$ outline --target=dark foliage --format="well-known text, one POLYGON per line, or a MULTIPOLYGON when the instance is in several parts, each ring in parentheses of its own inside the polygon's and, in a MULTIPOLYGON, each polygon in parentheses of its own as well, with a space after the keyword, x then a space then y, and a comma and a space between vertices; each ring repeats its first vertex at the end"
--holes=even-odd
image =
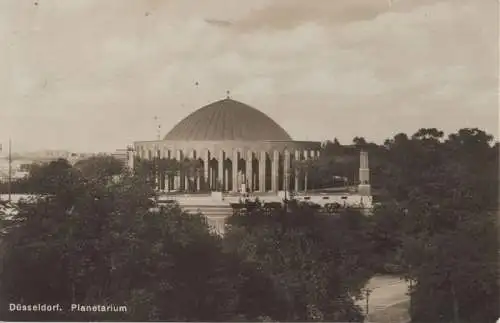
POLYGON ((231 216, 229 233, 224 239, 211 235, 202 217, 183 213, 177 206, 157 212, 150 211, 156 173, 185 171, 191 179, 199 169, 199 162, 184 161, 180 163, 161 159, 136 163, 135 175, 129 174, 113 158, 95 158, 72 166, 62 159, 46 165, 31 165, 29 178, 12 184, 14 192, 42 194, 36 202, 20 204, 20 214, 13 220, 2 220, 2 265, 0 273, 0 315, 3 320, 99 320, 250 321, 360 321, 362 317, 353 300, 374 272, 399 272, 411 282, 411 314, 413 322, 493 322, 499 317, 497 216, 498 212, 498 143, 492 146, 492 137, 478 129, 463 129, 447 137, 438 129, 421 129, 413 135, 399 134, 377 146, 360 137, 354 138, 352 146, 342 146, 337 140, 326 144, 319 160, 293 166, 308 175, 309 188, 332 186, 333 176, 350 178, 350 184, 355 184, 360 148, 369 152, 372 184, 379 204, 370 218, 349 209, 328 216, 309 206, 290 202, 286 210, 275 205, 253 205, 249 214, 231 216), (8 312, 8 303, 59 303, 67 307, 72 303, 87 304, 126 304, 128 313, 82 313, 66 311, 58 313, 8 312))
POLYGON ((323 214, 307 205, 289 203, 287 210, 281 209, 267 210, 263 207, 255 207, 245 215, 235 215, 229 219, 230 230, 224 240, 226 249, 237 254, 247 262, 260 270, 270 281, 266 293, 261 293, 261 297, 265 297, 264 308, 260 308, 260 313, 268 315, 277 321, 358 321, 362 319, 361 311, 354 303, 353 296, 359 295, 360 290, 373 274, 373 259, 371 255, 371 242, 366 234, 369 220, 358 212, 353 210, 348 210, 334 217, 323 214))

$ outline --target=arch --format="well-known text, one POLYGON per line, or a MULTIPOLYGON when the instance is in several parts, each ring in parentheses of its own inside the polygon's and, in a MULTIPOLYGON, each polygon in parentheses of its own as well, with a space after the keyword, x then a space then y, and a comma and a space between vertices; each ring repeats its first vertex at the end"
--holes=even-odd
POLYGON ((265 154, 266 161, 265 162, 265 184, 264 188, 266 192, 267 191, 272 187, 272 159, 269 153, 267 151, 265 154))
POLYGON ((198 162, 200 166, 200 167, 197 171, 195 182, 196 191, 202 191, 206 190, 206 188, 204 178, 205 161, 200 157, 196 159, 198 162))
POLYGON ((209 159, 208 168, 209 175, 208 176, 208 187, 210 191, 214 191, 218 189, 218 182, 217 184, 218 172, 219 169, 218 164, 218 160, 214 157, 213 157, 209 159))
POLYGON ((284 183, 285 169, 284 154, 279 154, 278 159, 279 157, 278 166, 278 171, 277 178, 278 176, 277 183, 277 189, 280 191, 284 190, 284 183))
POLYGON ((252 157, 252 176, 253 176, 252 180, 252 184, 251 191, 255 191, 259 190, 259 160, 255 154, 253 159, 252 157))

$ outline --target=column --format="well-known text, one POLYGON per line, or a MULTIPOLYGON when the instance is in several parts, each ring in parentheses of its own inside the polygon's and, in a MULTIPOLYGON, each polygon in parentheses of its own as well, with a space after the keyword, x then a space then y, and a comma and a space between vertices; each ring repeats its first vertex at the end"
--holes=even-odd
POLYGON ((262 192, 266 192, 266 154, 265 150, 260 152, 259 165, 259 191, 262 192))
POLYGON ((252 173, 253 173, 252 169, 253 155, 252 151, 247 151, 246 162, 246 188, 247 192, 252 191, 253 186, 252 181, 253 178, 252 173))
POLYGON ((360 163, 359 176, 359 180, 361 184, 368 184, 369 182, 369 170, 368 157, 368 153, 364 151, 360 151, 360 163))
POLYGON ((219 189, 222 190, 223 190, 224 180, 224 151, 221 150, 219 153, 218 168, 217 185, 219 185, 219 189))
POLYGON ((369 183, 369 178, 370 174, 368 159, 368 153, 365 151, 361 151, 360 154, 360 160, 359 177, 358 194, 362 195, 363 196, 370 196, 371 194, 371 187, 369 183))
POLYGON ((297 166, 301 159, 300 156, 300 151, 295 151, 295 157, 294 161, 295 165, 294 174, 295 178, 294 179, 294 188, 295 192, 298 192, 300 188, 299 183, 299 178, 300 174, 299 169, 297 166))
POLYGON ((208 150, 205 151, 204 162, 204 182, 207 189, 210 189, 211 186, 209 180, 209 173, 210 155, 210 151, 208 150))
POLYGON ((129 147, 127 150, 127 165, 129 170, 132 171, 134 170, 134 159, 135 159, 133 147, 129 147))
POLYGON ((208 167, 209 171, 209 182, 208 184, 211 191, 214 190, 215 187, 214 182, 214 170, 212 166, 210 166, 208 167))
POLYGON ((290 179, 289 177, 290 173, 290 152, 287 150, 284 151, 283 179, 283 187, 285 191, 289 191, 290 187, 289 183, 290 179))
POLYGON ((226 168, 224 170, 224 191, 228 191, 229 189, 229 170, 230 169, 226 168))
MULTIPOLYGON (((180 169, 177 169, 177 173, 174 176, 174 189, 176 190, 180 190, 181 186, 181 178, 180 169)), ((176 159, 178 163, 179 168, 180 167, 182 160, 182 152, 179 150, 177 150, 176 153, 176 159)))
POLYGON ((238 151, 235 149, 234 148, 232 155, 232 192, 238 192, 239 189, 238 184, 238 151))
POLYGON ((279 161, 279 151, 274 150, 273 153, 271 175, 271 189, 274 193, 278 191, 278 181, 279 161))

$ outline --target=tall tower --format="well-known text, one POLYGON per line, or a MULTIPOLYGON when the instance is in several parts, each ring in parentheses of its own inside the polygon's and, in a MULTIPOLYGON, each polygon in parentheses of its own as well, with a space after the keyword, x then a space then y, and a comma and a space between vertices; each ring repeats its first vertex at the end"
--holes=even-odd
POLYGON ((135 169, 134 168, 134 150, 133 146, 128 146, 127 149, 127 167, 131 170, 135 169))
POLYGON ((371 196, 370 175, 369 165, 368 158, 368 152, 364 151, 361 151, 360 154, 359 180, 360 182, 358 186, 358 193, 362 196, 371 196))

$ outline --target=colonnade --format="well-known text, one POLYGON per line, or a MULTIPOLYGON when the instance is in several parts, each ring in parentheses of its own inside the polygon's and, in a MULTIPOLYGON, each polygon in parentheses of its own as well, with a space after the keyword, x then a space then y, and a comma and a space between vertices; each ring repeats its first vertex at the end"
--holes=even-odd
POLYGON ((168 170, 156 177, 157 186, 160 190, 171 191, 221 191, 242 192, 255 191, 264 192, 286 190, 300 191, 307 187, 305 181, 307 177, 307 160, 313 160, 319 158, 320 150, 287 150, 255 151, 238 149, 226 150, 219 150, 213 153, 207 149, 200 155, 195 151, 173 150, 160 150, 146 149, 139 147, 135 152, 136 156, 143 159, 173 159, 179 163, 179 169, 174 171, 168 170), (295 167, 295 162, 303 163, 301 167, 295 167))

